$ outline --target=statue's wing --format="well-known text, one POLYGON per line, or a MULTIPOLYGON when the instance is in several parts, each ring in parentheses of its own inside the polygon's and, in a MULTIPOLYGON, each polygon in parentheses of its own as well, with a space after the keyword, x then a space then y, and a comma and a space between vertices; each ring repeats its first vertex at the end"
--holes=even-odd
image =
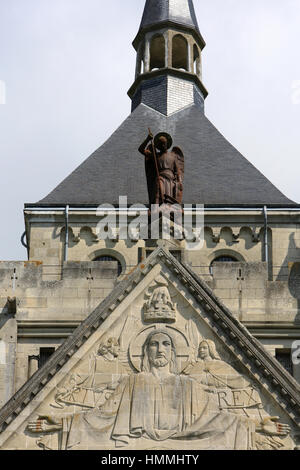
POLYGON ((182 175, 182 179, 184 179, 184 155, 180 147, 173 147, 172 152, 176 154, 179 167, 181 171, 182 175))
POLYGON ((175 198, 179 204, 182 204, 183 196, 183 192, 184 172, 185 168, 184 159, 184 155, 182 151, 179 147, 173 147, 172 152, 176 155, 177 159, 177 164, 180 170, 181 176, 181 183, 183 184, 176 183, 175 194, 176 194, 175 198))

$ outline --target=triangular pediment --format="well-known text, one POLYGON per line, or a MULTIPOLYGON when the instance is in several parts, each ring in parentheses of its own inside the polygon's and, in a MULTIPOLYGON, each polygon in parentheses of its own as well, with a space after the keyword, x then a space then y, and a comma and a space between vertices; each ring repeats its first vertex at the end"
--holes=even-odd
POLYGON ((0 446, 4 449, 37 449, 41 447, 55 449, 113 449, 117 447, 140 449, 178 449, 184 445, 186 449, 279 448, 294 449, 299 434, 300 408, 299 385, 214 295, 204 282, 196 276, 189 267, 177 261, 168 251, 159 248, 109 295, 70 336, 43 367, 30 379, 0 411, 0 446), (282 429, 269 420, 269 416, 278 416, 282 429), (46 434, 40 426, 48 426, 46 434), (273 435, 275 427, 279 435, 273 435), (260 428, 264 421, 266 428, 260 428))

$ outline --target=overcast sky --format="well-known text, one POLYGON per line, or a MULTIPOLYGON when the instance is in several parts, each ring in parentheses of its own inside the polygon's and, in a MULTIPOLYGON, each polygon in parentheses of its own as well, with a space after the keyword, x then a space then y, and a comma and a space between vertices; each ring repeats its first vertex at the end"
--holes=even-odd
MULTIPOLYGON (((130 112, 130 101, 126 93, 133 82, 135 67, 135 52, 131 43, 138 29, 145 0, 0 0, 0 102, 6 88, 6 104, 0 104, 0 156, 1 180, 0 189, 1 207, 0 260, 26 259, 26 250, 20 245, 20 237, 24 230, 23 205, 27 202, 36 202, 45 196, 110 136, 130 112)), ((194 0, 199 26, 207 44, 203 54, 203 73, 204 83, 210 93, 206 103, 206 115, 235 147, 244 155, 287 196, 300 203, 300 0, 194 0)))

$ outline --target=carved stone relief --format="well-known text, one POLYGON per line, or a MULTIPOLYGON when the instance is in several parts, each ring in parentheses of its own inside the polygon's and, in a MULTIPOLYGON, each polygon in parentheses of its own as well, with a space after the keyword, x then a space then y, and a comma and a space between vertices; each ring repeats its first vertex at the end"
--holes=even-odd
POLYGON ((70 358, 58 375, 53 377, 53 385, 45 390, 46 395, 27 420, 17 439, 23 439, 24 447, 33 448, 73 450, 132 449, 241 449, 295 449, 295 428, 293 423, 250 370, 249 364, 243 364, 234 344, 226 344, 225 336, 213 328, 202 300, 196 300, 186 281, 180 279, 178 272, 172 272, 157 262, 149 272, 118 298, 121 302, 111 312, 83 345, 70 358))
POLYGON ((144 306, 144 322, 162 322, 169 323, 176 321, 176 305, 172 302, 168 288, 168 282, 160 275, 150 286, 146 295, 148 299, 144 306))

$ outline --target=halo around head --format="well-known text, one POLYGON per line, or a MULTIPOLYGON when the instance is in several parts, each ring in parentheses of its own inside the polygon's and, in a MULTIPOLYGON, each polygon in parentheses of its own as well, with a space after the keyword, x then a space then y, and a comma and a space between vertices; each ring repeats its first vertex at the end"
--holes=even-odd
POLYGON ((162 333, 166 334, 171 338, 176 352, 177 362, 179 367, 179 371, 182 371, 186 366, 189 361, 190 357, 190 350, 189 343, 185 334, 176 328, 168 325, 151 325, 144 328, 138 332, 136 336, 133 337, 129 345, 129 355, 130 361, 135 370, 139 372, 141 371, 141 367, 143 354, 143 348, 148 337, 151 335, 158 333, 162 333))
POLYGON ((167 140, 167 148, 169 149, 172 145, 173 141, 171 136, 168 133, 162 132, 160 133, 159 133, 155 136, 154 141, 155 146, 157 147, 160 137, 165 137, 167 140))

